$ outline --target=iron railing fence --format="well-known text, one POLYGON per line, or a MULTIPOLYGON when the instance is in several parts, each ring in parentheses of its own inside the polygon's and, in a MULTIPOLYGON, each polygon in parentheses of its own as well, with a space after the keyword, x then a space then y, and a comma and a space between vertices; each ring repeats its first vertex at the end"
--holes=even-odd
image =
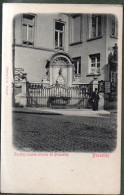
POLYGON ((72 87, 66 88, 65 86, 61 85, 52 85, 48 87, 43 87, 43 85, 38 83, 28 83, 27 86, 27 106, 32 107, 54 107, 73 108, 87 108, 90 106, 89 101, 89 99, 91 91, 91 86, 88 84, 84 84, 78 87, 72 87))

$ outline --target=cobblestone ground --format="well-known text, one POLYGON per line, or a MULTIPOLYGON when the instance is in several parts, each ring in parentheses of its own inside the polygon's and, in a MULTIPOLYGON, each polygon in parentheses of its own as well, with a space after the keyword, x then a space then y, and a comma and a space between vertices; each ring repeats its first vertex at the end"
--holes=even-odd
POLYGON ((53 151, 80 152, 110 152, 114 150, 116 146, 117 132, 117 127, 116 114, 114 113, 106 116, 100 117, 69 116, 59 115, 50 115, 22 113, 13 113, 13 143, 16 148, 25 151, 53 151))

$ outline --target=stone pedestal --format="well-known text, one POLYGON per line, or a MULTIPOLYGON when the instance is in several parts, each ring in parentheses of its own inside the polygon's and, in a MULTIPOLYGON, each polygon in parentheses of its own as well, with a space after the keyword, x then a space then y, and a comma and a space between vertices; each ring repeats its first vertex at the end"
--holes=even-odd
POLYGON ((22 87, 22 92, 15 96, 15 103, 19 104, 19 106, 26 106, 27 104, 26 91, 26 81, 24 78, 24 81, 23 79, 21 83, 22 87))
POLYGON ((104 100, 105 96, 104 98, 104 93, 99 93, 100 100, 99 101, 99 105, 98 109, 100 110, 104 110, 104 100))
POLYGON ((67 73, 68 77, 68 84, 67 82, 68 86, 67 87, 73 86, 72 85, 72 81, 73 73, 72 75, 73 71, 73 67, 71 66, 69 66, 67 70, 68 75, 67 73))
POLYGON ((95 78, 92 84, 93 84, 93 91, 95 91, 96 87, 98 90, 98 82, 95 78))
POLYGON ((51 86, 53 82, 52 75, 52 66, 50 66, 50 84, 51 86))

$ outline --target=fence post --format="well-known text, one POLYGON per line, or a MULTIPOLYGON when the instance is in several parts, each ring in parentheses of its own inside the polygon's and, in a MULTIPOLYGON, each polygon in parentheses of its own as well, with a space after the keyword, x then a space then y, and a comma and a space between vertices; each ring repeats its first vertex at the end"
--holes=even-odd
POLYGON ((27 104, 26 91, 26 79, 23 79, 21 82, 21 92, 16 95, 15 98, 15 103, 19 105, 20 106, 26 106, 27 104))
POLYGON ((22 92, 21 105, 26 106, 27 104, 26 91, 26 80, 24 80, 26 79, 22 80, 21 84, 22 82, 22 92))
POLYGON ((93 90, 94 92, 96 87, 98 90, 98 82, 95 77, 92 83, 93 85, 93 90))

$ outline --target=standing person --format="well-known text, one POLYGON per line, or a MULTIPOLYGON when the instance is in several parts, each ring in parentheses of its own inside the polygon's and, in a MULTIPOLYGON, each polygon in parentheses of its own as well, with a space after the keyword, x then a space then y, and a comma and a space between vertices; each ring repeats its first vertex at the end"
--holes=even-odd
POLYGON ((92 102, 92 108, 94 111, 98 110, 98 104, 100 97, 99 99, 98 89, 96 87, 95 90, 92 94, 92 98, 91 96, 92 102))

